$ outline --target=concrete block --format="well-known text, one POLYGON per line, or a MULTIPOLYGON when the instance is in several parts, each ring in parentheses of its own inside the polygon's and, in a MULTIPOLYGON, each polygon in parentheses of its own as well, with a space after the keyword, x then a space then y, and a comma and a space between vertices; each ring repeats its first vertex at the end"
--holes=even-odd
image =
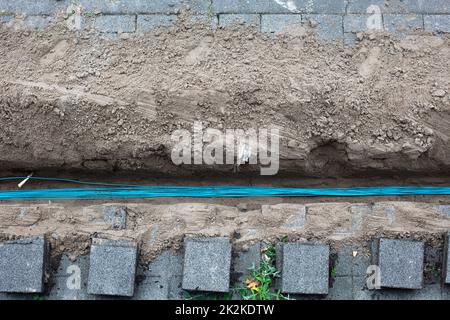
POLYGON ((425 15, 424 18, 424 23, 425 31, 433 32, 444 33, 450 32, 450 15, 425 15))
POLYGON ((46 243, 44 235, 37 237, 33 237, 17 240, 4 242, 0 244, 0 292, 35 293, 39 293, 43 291, 44 287, 44 275, 46 264, 46 243))
POLYGON ((112 33, 129 32, 134 32, 136 28, 135 23, 135 15, 103 15, 95 18, 94 27, 98 30, 102 32, 112 33))
POLYGON ((323 0, 318 1, 302 0, 293 0, 287 1, 283 0, 279 1, 267 0, 213 0, 212 5, 213 11, 217 13, 259 13, 263 14, 296 13, 317 13, 340 14, 344 14, 347 1, 323 0))
POLYGON ((450 3, 449 1, 437 0, 427 0, 425 1, 415 0, 419 2, 418 9, 419 7, 418 11, 419 13, 428 14, 450 14, 450 3))
POLYGON ((57 12, 62 11, 69 5, 70 1, 66 0, 57 1, 55 0, 38 0, 40 1, 32 0, 0 0, 0 12, 19 14, 36 15, 50 15, 57 12))
POLYGON ((327 41, 342 41, 343 37, 343 20, 342 16, 337 15, 333 15, 327 14, 328 15, 316 14, 312 14, 303 16, 303 21, 307 21, 307 20, 315 22, 314 25, 316 25, 313 30, 317 34, 318 38, 327 41))
POLYGON ((126 228, 126 224, 127 214, 126 207, 109 206, 105 206, 103 211, 104 217, 104 221, 110 224, 115 229, 124 229, 126 228))
POLYGON ((420 15, 412 15, 390 14, 386 14, 383 16, 384 26, 385 30, 395 34, 404 34, 409 33, 414 30, 423 29, 423 17, 420 15))
POLYGON ((235 24, 243 24, 259 26, 260 24, 260 15, 258 14, 220 14, 219 17, 219 25, 223 26, 227 26, 235 24))
POLYGON ((300 294, 327 294, 329 283, 329 246, 325 245, 302 243, 287 243, 282 245, 281 255, 279 259, 281 258, 281 291, 285 293, 300 294))
POLYGON ((302 24, 302 18, 300 14, 289 14, 287 15, 283 14, 263 14, 261 17, 261 32, 279 33, 287 29, 287 27, 294 25, 302 24))
POLYGON ((42 29, 48 26, 53 22, 54 22, 54 18, 53 17, 39 16, 27 16, 24 20, 24 25, 26 28, 35 29, 42 29))
POLYGON ((444 215, 448 217, 450 217, 450 205, 446 204, 441 204, 443 205, 437 205, 437 208, 438 212, 439 212, 444 215))
POLYGON ((336 277, 333 281, 333 286, 329 289, 329 293, 328 294, 327 299, 332 300, 351 300, 353 296, 352 292, 353 292, 352 276, 346 276, 344 277, 336 277))
POLYGON ((335 266, 336 272, 336 276, 348 276, 352 274, 353 257, 352 254, 352 247, 347 245, 338 251, 335 266))
POLYGON ((446 284, 450 284, 450 260, 449 262, 450 256, 450 231, 448 231, 446 236, 444 250, 443 268, 442 272, 443 274, 444 283, 446 284))
POLYGON ((343 23, 344 27, 344 30, 342 30, 346 33, 352 33, 365 32, 369 30, 367 25, 368 21, 368 15, 347 15, 343 17, 344 21, 343 23))
POLYGON ((270 0, 212 0, 212 11, 217 14, 228 13, 236 14, 261 13, 290 13, 291 11, 285 6, 278 4, 276 1, 270 0))
POLYGON ((189 18, 189 22, 193 24, 197 24, 199 23, 207 25, 214 29, 219 25, 219 20, 217 15, 210 16, 206 15, 191 15, 189 18))
POLYGON ((380 239, 379 244, 378 260, 381 276, 381 287, 412 289, 418 289, 422 288, 423 278, 424 242, 403 240, 384 239, 380 239))
POLYGON ((61 259, 56 273, 52 277, 52 286, 48 298, 50 300, 84 300, 91 299, 94 298, 87 293, 87 284, 89 265, 89 256, 79 256, 75 261, 71 261, 67 255, 63 255, 61 259))
POLYGON ((14 18, 15 17, 11 15, 7 16, 9 15, 3 15, 1 16, 0 17, 0 22, 3 23, 7 23, 13 20, 14 18))
POLYGON ((388 1, 382 0, 351 0, 348 5, 347 12, 351 14, 356 13, 372 13, 377 10, 382 13, 414 13, 421 12, 419 1, 421 0, 392 0, 388 1))
POLYGON ((93 239, 90 255, 90 261, 88 281, 88 294, 105 295, 128 296, 133 296, 134 290, 135 278, 137 259, 137 245, 133 242, 118 240, 93 239))
POLYGON ((134 0, 79 0, 85 11, 98 12, 108 14, 176 14, 181 8, 189 8, 192 13, 208 13, 210 4, 210 0, 160 0, 156 1, 134 0))
POLYGON ((230 279, 231 255, 231 245, 228 238, 222 237, 214 238, 189 238, 185 240, 185 247, 182 288, 186 290, 210 291, 217 292, 228 292, 230 279))
POLYGON ((347 32, 343 34, 344 40, 344 46, 347 47, 351 47, 355 46, 357 42, 357 38, 356 33, 351 33, 347 32))
POLYGON ((137 32, 144 32, 155 28, 164 26, 165 27, 173 25, 176 21, 178 16, 174 15, 138 15, 137 20, 137 32))

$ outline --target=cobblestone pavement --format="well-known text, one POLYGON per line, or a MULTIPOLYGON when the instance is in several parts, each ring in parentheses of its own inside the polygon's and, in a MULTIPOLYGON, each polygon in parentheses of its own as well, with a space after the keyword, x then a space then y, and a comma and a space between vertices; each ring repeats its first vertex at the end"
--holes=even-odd
POLYGON ((192 22, 207 22, 213 27, 230 25, 236 22, 255 25, 262 32, 279 33, 291 25, 302 24, 312 28, 319 38, 328 41, 336 41, 349 45, 354 44, 359 33, 374 30, 385 30, 400 38, 417 30, 435 33, 443 33, 450 32, 450 5, 449 1, 433 0, 428 1, 416 0, 272 0, 163 0, 156 1, 130 0, 81 0, 77 1, 63 0, 45 0, 41 1, 25 0, 16 1, 0 0, 0 22, 8 24, 40 29, 59 19, 63 19, 76 30, 94 28, 102 32, 111 34, 124 33, 140 33, 159 26, 169 26, 176 23, 181 9, 186 8, 190 10, 192 22))

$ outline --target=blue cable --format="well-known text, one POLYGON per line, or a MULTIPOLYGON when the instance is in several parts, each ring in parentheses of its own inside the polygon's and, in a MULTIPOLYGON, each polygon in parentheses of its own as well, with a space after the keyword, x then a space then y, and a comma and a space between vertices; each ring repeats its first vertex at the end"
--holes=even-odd
MULTIPOLYGON (((12 190, 0 191, 0 200, 77 200, 120 199, 139 199, 163 197, 226 198, 261 197, 307 197, 330 196, 343 197, 366 196, 394 196, 417 195, 450 195, 450 187, 410 186, 361 187, 347 188, 289 188, 267 187, 221 186, 150 186, 128 185, 111 183, 85 182, 73 179, 33 177, 29 179, 37 180, 67 182, 99 186, 91 188, 69 188, 24 190, 12 190)), ((0 177, 0 181, 22 180, 27 177, 0 177)))

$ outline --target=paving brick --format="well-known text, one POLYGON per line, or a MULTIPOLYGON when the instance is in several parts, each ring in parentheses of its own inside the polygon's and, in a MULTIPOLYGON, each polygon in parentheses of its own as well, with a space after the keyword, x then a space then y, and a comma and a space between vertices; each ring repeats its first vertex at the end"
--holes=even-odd
POLYGON ((450 32, 450 15, 425 15, 424 18, 424 23, 425 31, 436 32, 450 32))
POLYGON ((124 229, 126 228, 126 224, 127 214, 126 207, 110 206, 106 206, 103 211, 104 217, 104 221, 110 224, 115 229, 124 229))
POLYGON ((304 243, 287 243, 282 245, 281 256, 277 256, 281 261, 281 291, 285 293, 300 294, 327 294, 329 282, 329 246, 323 245, 304 243))
POLYGON ((38 0, 40 1, 32 0, 0 0, 0 12, 33 15, 49 15, 59 11, 65 10, 65 8, 71 3, 67 0, 55 1, 57 0, 38 0))
POLYGON ((344 17, 344 32, 351 32, 355 33, 360 32, 365 32, 371 30, 378 30, 383 28, 382 20, 381 15, 378 20, 376 19, 371 19, 369 15, 348 15, 344 17))
POLYGON ((450 14, 450 3, 449 1, 441 0, 427 0, 425 1, 415 0, 419 2, 418 9, 419 7, 418 12, 426 14, 450 14))
POLYGON ((136 27, 135 24, 135 16, 131 15, 103 15, 95 18, 94 27, 98 30, 102 32, 112 33, 129 32, 134 32, 136 27))
POLYGON ((350 276, 345 276, 343 277, 336 277, 333 281, 333 286, 329 289, 329 293, 328 294, 327 299, 332 300, 351 300, 353 296, 352 292, 353 290, 352 277, 350 276))
POLYGON ((137 256, 137 247, 135 243, 127 241, 117 240, 93 239, 90 256, 90 261, 88 281, 88 294, 105 295, 132 296, 134 291, 137 256))
POLYGON ((96 298, 87 294, 87 282, 89 266, 89 256, 79 256, 75 261, 71 261, 67 255, 63 255, 60 261, 58 268, 52 278, 52 286, 48 298, 50 300, 83 300, 96 298))
POLYGON ((353 252, 352 246, 344 246, 343 248, 339 250, 337 254, 337 258, 335 264, 336 276, 348 276, 352 274, 352 261, 353 263, 352 250, 353 252))
POLYGON ((217 13, 260 13, 264 14, 283 13, 318 13, 341 14, 345 14, 346 1, 324 0, 317 1, 303 0, 289 0, 291 1, 282 0, 213 0, 213 10, 217 13))
POLYGON ((158 27, 165 26, 169 26, 173 25, 176 21, 178 16, 174 15, 138 15, 137 20, 137 32, 144 32, 158 27))
POLYGON ((378 262, 379 264, 381 275, 381 287, 412 289, 418 289, 422 288, 423 276, 424 246, 424 242, 403 240, 384 239, 380 239, 379 244, 378 262))
POLYGON ((39 293, 43 291, 44 287, 44 275, 46 264, 46 242, 44 236, 32 237, 24 239, 5 242, 0 245, 0 292, 35 293, 39 293))
POLYGON ((248 25, 254 25, 259 26, 260 24, 260 15, 258 14, 220 14, 219 17, 219 25, 224 26, 228 26, 234 24, 239 24, 244 23, 248 25))
POLYGON ((240 14, 255 13, 290 13, 291 11, 285 7, 272 0, 212 0, 212 8, 213 12, 217 14, 228 13, 240 14))
POLYGON ((160 0, 156 1, 136 0, 79 0, 86 12, 89 11, 111 14, 175 14, 182 8, 189 7, 193 13, 209 13, 210 0, 160 0))
POLYGON ((222 237, 214 238, 187 238, 185 241, 185 247, 182 288, 186 290, 210 291, 215 292, 228 292, 230 279, 231 255, 231 245, 228 238, 222 237))
POLYGON ((419 4, 419 0, 392 0, 388 1, 382 0, 350 0, 350 2, 347 9, 347 13, 371 13, 374 11, 370 10, 371 6, 377 6, 382 13, 410 13, 421 12, 419 4))
POLYGON ((343 20, 342 16, 336 15, 328 15, 312 14, 303 16, 303 20, 316 21, 317 25, 314 29, 315 33, 317 34, 320 39, 328 41, 342 41, 343 37, 343 20))
POLYGON ((0 17, 0 22, 3 23, 7 23, 13 20, 14 18, 14 16, 10 15, 3 15, 1 16, 0 17))
POLYGON ((385 14, 383 17, 384 26, 385 30, 398 35, 403 34, 409 33, 414 30, 423 29, 423 17, 420 15, 412 15, 390 14, 385 14))
POLYGON ((450 231, 448 231, 446 236, 444 250, 443 270, 443 276, 445 285, 446 284, 450 284, 450 260, 449 262, 450 256, 450 231))
POLYGON ((54 21, 54 17, 40 16, 28 16, 24 19, 24 23, 25 27, 33 29, 42 29, 48 26, 54 21))
POLYGON ((278 15, 274 14, 265 14, 261 16, 261 31, 264 32, 279 33, 285 30, 289 26, 297 24, 301 24, 302 20, 301 15, 297 14, 292 14, 286 15, 282 14, 278 15))
POLYGON ((356 33, 345 32, 343 36, 344 38, 344 46, 348 47, 352 47, 356 45, 357 41, 357 37, 356 33))

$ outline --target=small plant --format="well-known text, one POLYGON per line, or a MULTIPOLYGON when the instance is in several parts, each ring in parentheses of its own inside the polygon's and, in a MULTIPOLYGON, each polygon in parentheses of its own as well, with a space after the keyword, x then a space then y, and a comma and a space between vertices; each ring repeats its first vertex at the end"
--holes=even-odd
POLYGON ((439 281, 441 276, 440 269, 436 264, 434 264, 431 271, 434 278, 439 281))
POLYGON ((210 17, 210 19, 214 17, 215 14, 211 3, 208 8, 208 10, 207 15, 209 19, 210 17))
POLYGON ((91 11, 85 11, 83 15, 88 18, 91 18, 95 16, 95 13, 91 11))
POLYGON ((32 299, 37 301, 41 301, 46 300, 48 299, 44 296, 36 294, 37 295, 33 295, 32 299))
POLYGON ((270 243, 262 254, 262 260, 258 268, 254 265, 250 268, 251 274, 245 281, 245 287, 240 289, 241 297, 245 300, 273 300, 288 299, 281 294, 280 290, 274 291, 272 287, 275 279, 280 276, 280 273, 275 266, 276 250, 274 244, 270 243))
POLYGON ((337 274, 337 270, 336 266, 334 266, 331 268, 331 272, 330 273, 332 278, 336 278, 337 274))

